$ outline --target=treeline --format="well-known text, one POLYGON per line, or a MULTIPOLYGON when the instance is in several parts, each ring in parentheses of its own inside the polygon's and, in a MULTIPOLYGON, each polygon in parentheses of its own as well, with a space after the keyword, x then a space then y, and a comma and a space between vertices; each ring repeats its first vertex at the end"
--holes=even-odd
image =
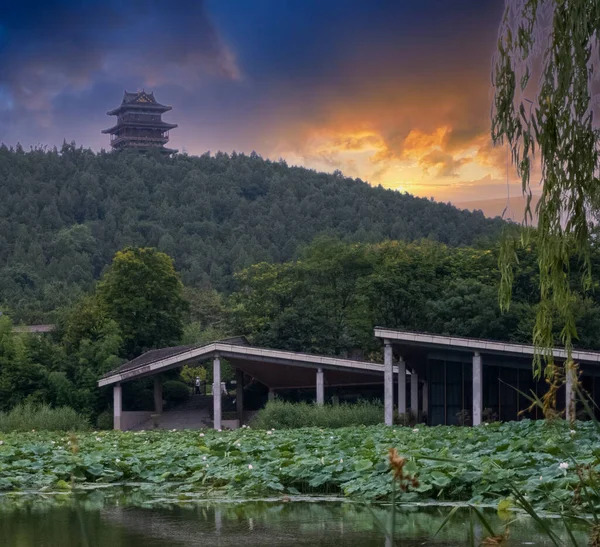
MULTIPOLYGON (((93 420, 110 406, 110 394, 96 388, 99 376, 151 348, 182 344, 202 344, 232 335, 247 335, 254 344, 283 349, 381 360, 381 347, 372 335, 376 326, 530 343, 539 301, 535 243, 519 251, 519 269, 516 273, 512 304, 509 312, 501 313, 498 306, 498 245, 490 249, 454 248, 426 240, 411 243, 392 241, 376 244, 347 243, 323 236, 304 248, 298 259, 281 264, 258 263, 237 274, 238 290, 228 296, 211 289, 184 288, 169 256, 154 249, 127 248, 117 254, 92 291, 58 314, 58 330, 48 335, 13 334, 9 316, 0 316, 0 412, 21 403, 47 403, 53 406, 69 406, 93 420)), ((594 289, 588 295, 576 294, 572 304, 579 334, 578 347, 600 350, 600 297, 594 289)), ((130 409, 152 400, 152 393, 142 381, 127 388, 125 406, 130 409)), ((571 266, 574 289, 581 283, 576 259, 571 266)), ((594 272, 600 267, 600 250, 592 249, 594 272)), ((557 319, 554 326, 558 345, 561 325, 557 319)), ((208 372, 194 369, 191 378, 208 372)))
MULTIPOLYGON (((373 326, 379 326, 444 334, 530 343, 539 301, 539 290, 535 238, 528 247, 518 251, 519 266, 515 274, 512 305, 506 313, 501 313, 498 301, 500 275, 498 270, 499 244, 490 249, 454 248, 426 240, 412 243, 397 241, 374 244, 349 244, 325 238, 306 248, 298 260, 282 264, 256 264, 237 275, 240 288, 230 298, 230 323, 235 333, 248 334, 255 344, 291 350, 343 355, 376 352, 381 350, 373 337, 373 326)), ((572 303, 579 337, 576 343, 581 348, 600 349, 600 295, 596 289, 587 294, 576 293, 572 303)), ((574 291, 581 286, 580 265, 573 256, 571 274, 574 291)), ((595 271, 600 267, 600 252, 596 246, 591 253, 595 271)), ((560 331, 563 326, 557 316, 553 326, 556 337, 556 344, 560 344, 560 331)))
MULTIPOLYGON (((78 299, 71 307, 60 310, 56 331, 46 335, 17 334, 13 332, 11 319, 7 315, 0 316, 0 411, 7 411, 22 403, 34 405, 49 404, 55 407, 71 407, 84 417, 94 421, 110 403, 110 393, 98 389, 97 382, 104 373, 152 348, 169 346, 180 342, 184 333, 183 326, 190 308, 183 296, 183 287, 170 257, 151 248, 127 248, 117 254, 93 292, 78 299)), ((145 397, 143 384, 128 392, 127 405, 137 405, 136 398, 145 397)))
POLYGON ((65 144, 60 150, 24 150, 0 147, 0 309, 10 312, 16 322, 38 323, 56 321, 56 310, 69 306, 80 296, 89 292, 117 250, 127 246, 154 247, 172 256, 186 286, 212 289, 228 294, 235 289, 234 273, 259 262, 281 263, 298 257, 298 250, 322 233, 350 242, 374 243, 386 240, 415 240, 426 238, 452 246, 475 245, 488 248, 502 230, 503 222, 434 202, 343 177, 341 173, 326 174, 263 159, 256 155, 226 154, 164 158, 152 154, 98 153, 65 144))

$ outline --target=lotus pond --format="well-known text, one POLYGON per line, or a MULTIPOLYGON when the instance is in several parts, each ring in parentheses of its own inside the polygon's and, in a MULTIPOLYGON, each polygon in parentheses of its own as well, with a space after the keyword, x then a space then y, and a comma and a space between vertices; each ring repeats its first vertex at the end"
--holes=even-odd
POLYGON ((596 473, 600 451, 600 437, 591 423, 578 423, 573 430, 561 420, 551 424, 523 421, 474 428, 446 427, 389 428, 380 426, 325 430, 314 428, 273 431, 242 429, 235 431, 202 431, 95 432, 72 435, 44 432, 0 434, 0 492, 44 492, 77 490, 90 485, 135 483, 143 491, 174 494, 181 498, 221 496, 244 498, 262 496, 333 495, 360 501, 388 500, 392 487, 388 458, 388 448, 394 447, 409 460, 405 470, 418 478, 418 485, 402 495, 402 503, 428 500, 495 504, 510 495, 510 484, 517 486, 537 509, 559 511, 572 506, 579 481, 578 472, 584 465, 587 473, 596 473))

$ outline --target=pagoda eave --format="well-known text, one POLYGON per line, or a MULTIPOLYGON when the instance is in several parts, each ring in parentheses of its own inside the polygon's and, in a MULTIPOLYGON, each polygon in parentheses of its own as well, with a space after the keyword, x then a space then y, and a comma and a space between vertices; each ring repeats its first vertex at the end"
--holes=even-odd
POLYGON ((113 110, 107 111, 107 115, 117 115, 125 110, 138 110, 153 111, 159 113, 164 113, 173 109, 171 108, 173 107, 164 105, 148 103, 142 104, 123 104, 113 110))
POLYGON ((127 128, 154 129, 166 131, 177 128, 179 126, 176 124, 170 124, 163 122, 159 124, 150 122, 146 124, 142 122, 136 121, 130 122, 121 122, 114 126, 110 128, 101 131, 101 133, 106 134, 111 134, 116 132, 120 129, 127 128))

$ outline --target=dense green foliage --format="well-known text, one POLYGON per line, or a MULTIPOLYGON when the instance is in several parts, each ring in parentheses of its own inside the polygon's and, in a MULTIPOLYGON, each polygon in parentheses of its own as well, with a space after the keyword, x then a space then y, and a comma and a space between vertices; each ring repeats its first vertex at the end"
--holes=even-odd
POLYGON ((169 404, 176 405, 184 402, 190 397, 190 388, 185 383, 175 380, 169 380, 163 383, 163 399, 169 404))
MULTIPOLYGON (((538 305, 535 243, 519 251, 521 270, 515 280, 513 305, 509 313, 501 314, 497 301, 499 274, 496 267, 499 249, 452 248, 432 241, 355 244, 319 237, 313 244, 304 248, 298 260, 281 264, 259 263, 238 274, 239 290, 227 298, 212 289, 183 289, 166 254, 130 249, 118 254, 115 263, 141 252, 165 268, 146 273, 143 261, 132 260, 138 270, 116 275, 113 264, 98 283, 98 290, 83 297, 60 315, 56 332, 45 336, 11 334, 12 325, 7 316, 0 317, 0 411, 25 401, 72 407, 96 424, 96 417, 110 405, 110 392, 97 389, 97 378, 141 350, 164 345, 205 343, 234 334, 246 334, 257 345, 309 352, 381 359, 379 343, 372 337, 375 325, 448 334, 528 342, 538 305), (157 332, 152 318, 160 314, 167 318, 161 324, 175 326, 168 332, 157 332), (129 344, 124 343, 123 332, 129 332, 129 344)), ((575 298, 572 309, 577 321, 580 347, 600 349, 600 291, 575 298)), ((152 408, 151 386, 133 382, 125 392, 125 406, 131 410, 152 408)), ((224 380, 233 377, 233 370, 224 362, 222 374, 224 380)), ((198 369, 209 384, 212 380, 212 369, 198 369)), ((592 248, 592 260, 600 265, 600 252, 592 248)), ((560 321, 555 322, 556 334, 560 329, 560 321)), ((167 379, 176 380, 175 372, 167 379)))
POLYGON ((537 507, 557 509, 566 506, 577 507, 578 499, 573 490, 579 482, 575 468, 560 468, 567 451, 583 466, 595 462, 600 439, 592 424, 579 422, 575 433, 563 421, 550 426, 540 422, 523 421, 475 428, 442 427, 392 428, 383 426, 334 429, 313 428, 279 431, 265 431, 242 429, 230 432, 197 431, 102 432, 78 435, 76 439, 51 433, 3 434, 0 449, 0 488, 4 490, 68 488, 72 476, 76 484, 130 482, 151 484, 154 495, 164 488, 177 489, 180 494, 197 492, 211 486, 233 495, 263 495, 275 493, 341 493, 352 498, 387 499, 392 489, 387 450, 392 446, 410 459, 405 472, 417 475, 420 484, 402 496, 403 501, 435 499, 456 501, 495 502, 509 495, 511 482, 518 486, 537 507))
POLYGON ((122 341, 117 324, 100 314, 96 315, 94 307, 89 305, 89 298, 85 300, 67 314, 58 332, 51 336, 38 336, 12 333, 12 323, 7 316, 0 317, 0 410, 8 411, 21 402, 46 403, 58 407, 67 405, 90 418, 105 407, 107 402, 104 394, 97 389, 97 381, 100 376, 120 363, 118 356, 122 341))
POLYGON ((367 426, 380 424, 383 420, 383 405, 379 403, 374 403, 363 401, 352 404, 325 405, 320 406, 304 402, 293 403, 275 399, 267 403, 253 418, 251 424, 253 428, 266 429, 290 429, 308 427, 337 428, 352 426, 367 426))
MULTIPOLYGON (((600 3, 596 0, 507 0, 499 34, 498 48, 493 67, 493 82, 495 89, 492 136, 496 144, 507 142, 515 168, 522 181, 523 193, 531 198, 531 176, 542 191, 537 205, 539 288, 542 304, 538 309, 534 339, 540 347, 550 347, 553 342, 553 322, 557 314, 562 320, 561 339, 568 349, 577 333, 572 305, 573 295, 568 275, 573 250, 583 259, 578 269, 582 274, 584 288, 592 284, 590 254, 592 220, 600 211, 600 157, 599 153, 600 135, 594 117, 596 97, 595 76, 600 66, 598 51, 600 44, 600 3)), ((506 252, 503 262, 503 303, 507 306, 510 299, 510 286, 516 261, 513 250, 518 239, 507 240, 506 252)), ((531 215, 529 200, 526 212, 531 215)))
POLYGON ((83 431, 88 430, 90 425, 87 419, 69 407, 62 407, 52 408, 48 405, 44 404, 40 405, 30 404, 19 404, 13 408, 8 412, 0 412, 0 432, 29 431, 83 431))
MULTIPOLYGON (((373 338, 373 327, 377 325, 388 327, 521 342, 529 342, 539 299, 537 288, 535 241, 519 252, 521 270, 515 279, 513 305, 507 313, 501 313, 498 304, 499 273, 496 266, 499 253, 497 245, 490 249, 454 248, 426 240, 418 243, 388 242, 377 244, 346 244, 335 240, 320 239, 304 250, 299 260, 282 264, 260 263, 238 274, 240 289, 231 296, 232 331, 249 335, 256 344, 298 351, 350 355, 357 351, 367 353, 379 350, 381 345, 373 338)), ((580 336, 579 347, 600 348, 600 295, 597 291, 586 296, 577 295, 572 304, 580 336)), ((594 248, 592 256, 595 263, 600 263, 600 252, 594 248)), ((556 334, 560 331, 561 324, 558 319, 554 325, 556 334)), ((576 286, 578 280, 575 274, 571 283, 576 286)))
MULTIPOLYGON (((189 309, 183 297, 183 288, 169 256, 153 249, 137 249, 129 248, 116 254, 114 261, 101 278, 96 291, 77 300, 74 305, 63 310, 58 318, 57 330, 51 334, 40 336, 13 333, 11 320, 5 315, 0 317, 0 410, 9 410, 19 403, 46 403, 56 407, 69 406, 95 423, 99 413, 106 409, 110 401, 109 393, 98 389, 97 380, 105 373, 115 368, 125 359, 130 359, 149 349, 178 343, 184 334, 183 323, 185 315, 189 321, 202 314, 189 309)), ((130 390, 129 394, 135 405, 147 394, 141 384, 137 390, 130 390)), ((148 401, 141 401, 142 406, 152 402, 151 392, 148 401)))
POLYGON ((149 349, 170 346, 179 342, 183 334, 183 319, 187 303, 183 298, 183 286, 169 256, 152 248, 127 248, 122 251, 117 252, 110 267, 97 285, 96 294, 101 307, 105 310, 107 316, 119 326, 123 341, 122 355, 130 360, 149 349))
POLYGON ((472 213, 343 177, 339 174, 330 175, 261 159, 256 155, 224 154, 196 157, 180 155, 170 159, 149 155, 95 153, 66 145, 59 151, 36 150, 26 153, 0 146, 0 292, 0 306, 11 308, 14 320, 34 323, 52 319, 52 313, 89 289, 118 250, 128 246, 155 247, 172 256, 186 286, 211 286, 224 293, 233 289, 233 272, 261 261, 281 262, 295 257, 299 245, 308 243, 318 234, 327 233, 352 241, 411 240, 426 237, 452 245, 468 244, 498 236, 502 221, 485 219, 482 213, 472 213))

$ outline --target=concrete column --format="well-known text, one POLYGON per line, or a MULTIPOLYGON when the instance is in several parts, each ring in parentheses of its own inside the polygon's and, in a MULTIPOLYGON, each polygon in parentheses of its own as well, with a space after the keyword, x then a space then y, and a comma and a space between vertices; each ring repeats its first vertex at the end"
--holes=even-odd
POLYGON ((393 393, 393 353, 391 344, 387 338, 384 342, 385 346, 384 347, 384 416, 385 424, 389 426, 393 425, 393 404, 394 400, 393 393))
POLYGON ((566 391, 565 396, 565 416, 567 421, 572 422, 576 420, 576 406, 574 385, 576 381, 576 373, 574 363, 570 362, 564 364, 565 372, 565 387, 566 391))
POLYGON ((239 367, 236 371, 236 408, 238 420, 241 428, 243 420, 243 388, 244 372, 239 367))
POLYGON ((122 386, 119 384, 115 384, 113 388, 113 426, 114 430, 121 430, 122 403, 122 386))
POLYGON ((214 429, 219 431, 222 427, 222 416, 221 393, 221 374, 220 359, 217 355, 213 360, 213 383, 212 387, 213 391, 213 401, 214 429))
POLYGON ((406 400, 406 364, 401 357, 398 363, 398 412, 401 414, 405 414, 407 409, 406 400))
POLYGON ((160 376, 154 376, 154 410, 156 414, 162 414, 163 410, 163 395, 162 382, 160 376))
POLYGON ((273 401, 275 398, 275 391, 273 388, 269 388, 268 395, 268 401, 273 401))
POLYGON ((473 403, 472 405, 473 409, 472 422, 473 426, 481 425, 482 419, 483 393, 482 361, 482 359, 479 352, 475 352, 472 361, 472 381, 473 403))
POLYGON ((419 418, 418 390, 418 376, 414 368, 411 372, 411 402, 410 406, 411 410, 414 414, 417 419, 419 418))
POLYGON ((421 414, 423 415, 427 414, 428 416, 428 384, 427 382, 423 382, 422 387, 422 399, 421 414))
POLYGON ((316 375, 316 404, 322 406, 324 405, 324 399, 325 401, 324 392, 324 374, 322 369, 318 368, 316 375))

